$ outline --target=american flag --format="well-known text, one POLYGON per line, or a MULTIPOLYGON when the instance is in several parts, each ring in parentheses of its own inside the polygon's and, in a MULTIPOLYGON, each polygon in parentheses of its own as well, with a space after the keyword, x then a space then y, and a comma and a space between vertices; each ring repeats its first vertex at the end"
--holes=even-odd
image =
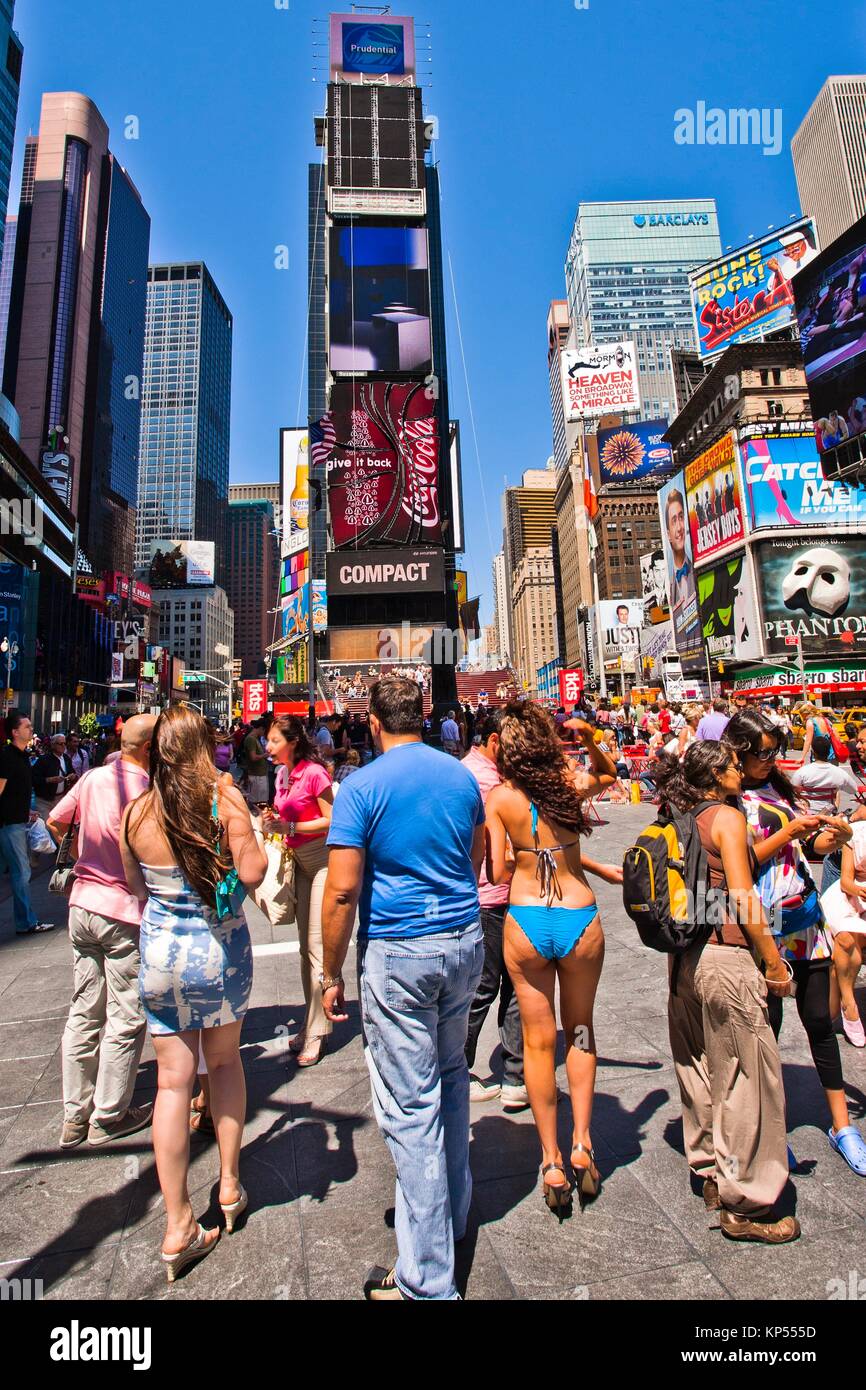
POLYGON ((336 432, 333 422, 332 414, 328 412, 318 421, 313 423, 310 429, 311 453, 314 469, 326 469, 336 442, 336 432))

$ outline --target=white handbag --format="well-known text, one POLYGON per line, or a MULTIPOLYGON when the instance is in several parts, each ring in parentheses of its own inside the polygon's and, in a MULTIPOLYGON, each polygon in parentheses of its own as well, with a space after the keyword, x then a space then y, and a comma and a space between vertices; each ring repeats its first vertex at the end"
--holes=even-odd
POLYGON ((295 860, 293 851, 285 845, 283 838, 278 836, 265 837, 263 846, 267 859, 267 868, 263 882, 249 894, 257 906, 268 919, 272 926, 283 926, 294 923, 296 908, 295 873, 295 860))

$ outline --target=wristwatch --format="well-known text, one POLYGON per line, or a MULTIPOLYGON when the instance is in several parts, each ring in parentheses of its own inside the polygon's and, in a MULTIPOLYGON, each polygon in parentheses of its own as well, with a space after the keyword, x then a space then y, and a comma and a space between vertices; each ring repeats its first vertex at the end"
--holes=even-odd
POLYGON ((336 976, 330 977, 321 972, 319 976, 319 980, 323 993, 330 989, 344 984, 343 976, 340 972, 336 976))

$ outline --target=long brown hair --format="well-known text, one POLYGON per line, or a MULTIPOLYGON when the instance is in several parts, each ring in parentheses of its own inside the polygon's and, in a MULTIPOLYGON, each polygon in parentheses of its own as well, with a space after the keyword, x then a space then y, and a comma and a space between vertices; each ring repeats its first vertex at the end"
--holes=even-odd
POLYGON ((189 706, 175 704, 168 707, 158 718, 152 736, 150 755, 151 790, 140 799, 141 811, 135 823, 150 809, 188 883, 211 908, 216 904, 216 885, 231 866, 230 856, 219 851, 219 827, 213 816, 214 792, 216 777, 213 759, 214 738, 212 728, 199 713, 189 706))
POLYGON ((515 702, 507 706, 501 725, 497 764, 502 777, 513 784, 538 806, 541 814, 574 831, 587 835, 592 831, 580 797, 570 774, 567 761, 552 718, 539 704, 532 702, 515 702))

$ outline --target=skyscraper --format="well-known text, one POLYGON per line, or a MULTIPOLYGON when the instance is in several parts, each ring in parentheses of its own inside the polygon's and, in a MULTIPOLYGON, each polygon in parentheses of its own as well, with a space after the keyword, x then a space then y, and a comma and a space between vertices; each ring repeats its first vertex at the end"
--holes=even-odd
POLYGON ((866 75, 828 77, 793 138, 791 148, 802 211, 814 219, 821 247, 826 247, 866 212, 866 75))
POLYGON ((2 238, 6 217, 19 98, 19 93, 23 56, 23 48, 20 40, 12 29, 15 0, 0 0, 0 252, 2 252, 2 238))
POLYGON ((152 542, 162 540, 212 540, 216 545, 217 583, 223 583, 228 495, 231 385, 232 316, 204 262, 153 265, 149 268, 141 420, 141 439, 136 538, 136 566, 147 568, 152 542))
POLYGON ((671 346, 695 351, 697 345, 687 271, 721 254, 715 199, 580 203, 571 237, 565 267, 569 313, 576 347, 630 340, 636 342, 643 417, 674 417, 675 395, 668 350, 671 346))
POLYGON ((229 604, 235 615, 235 634, 234 657, 242 662, 242 679, 253 679, 261 673, 261 665, 266 651, 280 631, 274 620, 279 591, 280 559, 275 526, 274 506, 269 500, 231 500, 228 509, 228 528, 227 546, 228 566, 227 594, 229 604))

